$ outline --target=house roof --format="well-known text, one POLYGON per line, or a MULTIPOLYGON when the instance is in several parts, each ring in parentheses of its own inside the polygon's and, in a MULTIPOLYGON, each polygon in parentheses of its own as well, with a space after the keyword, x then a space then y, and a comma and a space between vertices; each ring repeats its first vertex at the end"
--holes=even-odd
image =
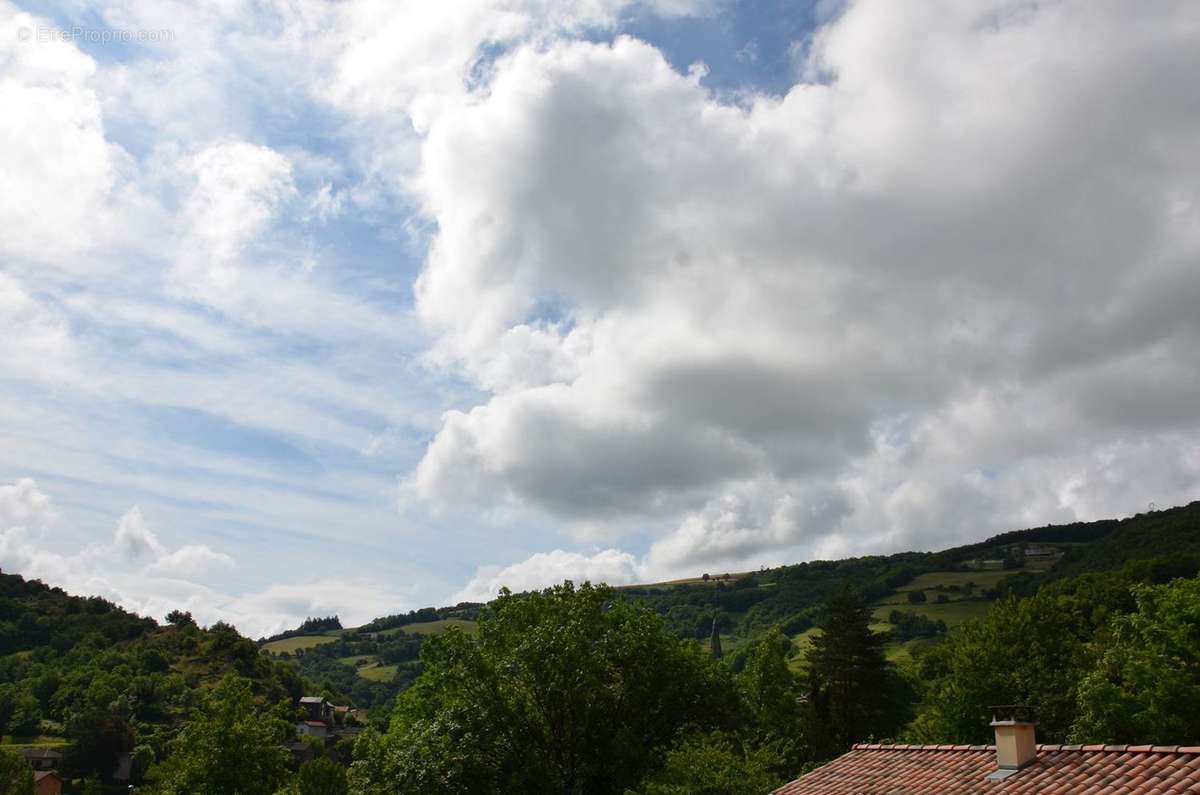
POLYGON ((61 781, 62 779, 58 773, 54 771, 34 771, 34 781, 39 782, 46 778, 53 776, 61 781))
POLYGON ((322 697, 312 696, 308 696, 300 698, 300 703, 304 704, 308 703, 317 704, 325 703, 326 699, 322 697))
POLYGON ((60 760, 64 757, 62 752, 53 748, 43 747, 35 747, 31 748, 24 748, 19 752, 27 759, 53 759, 60 760))
POLYGON ((995 747, 980 745, 893 745, 861 744, 831 762, 776 790, 776 795, 901 795, 908 793, 931 795, 996 792, 1005 795, 1051 795, 1055 793, 1085 793, 1100 795, 1111 793, 1179 793, 1200 791, 1200 746, 1039 745, 1036 761, 998 782, 986 778, 997 770, 995 747))
POLYGON ((309 720, 305 720, 304 723, 309 726, 319 727, 323 728, 327 728, 327 724, 323 721, 309 720))

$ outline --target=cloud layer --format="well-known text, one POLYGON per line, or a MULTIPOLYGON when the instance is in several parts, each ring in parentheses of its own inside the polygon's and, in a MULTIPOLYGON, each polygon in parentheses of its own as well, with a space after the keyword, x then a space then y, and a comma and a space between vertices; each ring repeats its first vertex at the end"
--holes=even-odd
MULTIPOLYGON (((752 5, 699 2, 386 2, 70 3, 49 20, 0 0, 0 459, 4 565, 160 614, 182 602, 258 629, 312 612, 394 610, 572 577, 622 582, 888 549, 940 547, 1016 526, 1115 515, 1196 498, 1200 476, 1200 108, 1190 87, 1200 69, 1200 16, 1192 4, 1109 0, 819 3, 816 26, 790 45, 789 91, 714 88, 707 66, 678 61, 677 33, 753 11, 752 5), (41 33, 75 25, 172 32, 174 36, 117 50, 41 33), (79 555, 99 556, 114 576, 98 579, 79 555), (620 35, 640 18, 663 37, 620 35)), ((765 42, 737 42, 738 52, 764 53, 765 42)))
MULTIPOLYGON (((611 539, 630 523, 665 527, 638 565, 650 576, 887 548, 938 546, 1018 525, 1122 513, 1195 498, 1200 486, 1200 325, 1193 310, 1200 293, 1200 109, 1187 87, 1200 68, 1200 30, 1195 9, 1180 4, 1060 3, 1044 6, 999 2, 904 4, 861 1, 814 34, 797 66, 800 79, 786 96, 716 97, 699 82, 702 71, 680 74, 655 47, 634 39, 523 46, 497 63, 487 91, 433 121, 422 149, 421 196, 438 229, 417 285, 418 312, 438 336, 431 357, 463 373, 491 397, 469 410, 450 411, 408 483, 414 493, 438 505, 509 505, 589 529, 612 523, 611 539)), ((528 572, 555 566, 539 554, 501 572, 482 572, 473 584, 532 583, 528 572)), ((588 570, 564 552, 559 573, 588 570)))

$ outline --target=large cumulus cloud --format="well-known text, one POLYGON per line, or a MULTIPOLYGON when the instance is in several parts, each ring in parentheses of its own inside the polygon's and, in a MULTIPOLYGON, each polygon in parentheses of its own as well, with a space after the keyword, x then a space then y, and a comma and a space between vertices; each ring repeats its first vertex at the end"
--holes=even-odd
POLYGON ((796 85, 784 96, 716 97, 702 86, 700 69, 680 74, 652 46, 627 37, 605 44, 560 41, 523 46, 496 64, 485 88, 432 120, 422 149, 419 196, 438 230, 417 286, 418 312, 437 339, 429 360, 464 374, 488 395, 478 407, 449 413, 406 488, 432 504, 512 505, 568 524, 666 527, 639 564, 647 574, 888 547, 935 546, 1017 524, 1116 513, 1193 498, 1200 487, 1200 188, 1200 101, 1191 85, 1200 69, 1200 14, 1187 3, 1066 2, 1047 5, 981 0, 968 3, 854 3, 806 43, 796 85))

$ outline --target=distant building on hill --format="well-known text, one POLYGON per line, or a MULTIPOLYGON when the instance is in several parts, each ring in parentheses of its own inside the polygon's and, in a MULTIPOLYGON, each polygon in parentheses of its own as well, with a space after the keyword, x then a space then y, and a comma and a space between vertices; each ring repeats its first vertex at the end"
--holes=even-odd
POLYGON ((305 719, 311 721, 318 721, 327 723, 331 723, 333 719, 332 717, 333 707, 325 698, 317 696, 307 696, 300 699, 300 707, 304 714, 305 719))
MULTIPOLYGON (((362 729, 357 723, 357 710, 348 706, 334 705, 324 698, 317 696, 305 696, 298 701, 302 719, 296 723, 296 737, 298 741, 306 737, 314 738, 329 746, 344 738, 355 738, 362 729)), ((293 756, 303 753, 303 749, 298 746, 293 746, 293 756)))
POLYGON ((296 724, 297 736, 302 737, 313 737, 325 741, 330 735, 330 727, 322 721, 306 720, 296 724))

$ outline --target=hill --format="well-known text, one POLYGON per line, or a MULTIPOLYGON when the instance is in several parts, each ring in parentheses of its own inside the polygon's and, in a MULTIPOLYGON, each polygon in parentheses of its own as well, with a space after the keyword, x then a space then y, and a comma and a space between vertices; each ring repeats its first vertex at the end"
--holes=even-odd
POLYGON ((204 695, 230 674, 248 679, 257 702, 265 706, 278 705, 289 712, 310 687, 294 668, 260 655, 254 642, 223 622, 202 629, 186 613, 174 612, 168 626, 127 612, 100 597, 80 597, 16 575, 0 573, 0 733, 5 747, 60 746, 65 750, 64 770, 69 777, 110 779, 118 752, 134 752, 142 767, 169 754, 171 743, 204 695))
MULTIPOLYGON (((1128 517, 1008 531, 979 542, 935 552, 910 552, 806 563, 742 573, 705 573, 686 579, 619 587, 619 593, 658 612, 678 636, 707 643, 715 619, 721 633, 723 649, 740 666, 739 650, 774 628, 793 640, 792 665, 800 664, 822 605, 839 590, 848 586, 872 604, 875 630, 886 633, 888 658, 900 661, 942 639, 948 631, 969 620, 983 618, 997 598, 1009 593, 1031 594, 1044 584, 1089 573, 1120 570, 1133 560, 1160 567, 1160 573, 1146 581, 1163 582, 1169 573, 1186 575, 1200 569, 1200 503, 1128 517), (1161 559, 1165 550, 1171 550, 1170 560, 1161 559)), ((471 633, 484 606, 466 602, 450 607, 423 609, 381 617, 359 627, 342 629, 336 618, 311 619, 296 629, 259 641, 264 652, 278 660, 293 663, 307 677, 331 689, 350 694, 359 706, 383 706, 421 674, 420 651, 424 638, 455 626, 471 633)))

